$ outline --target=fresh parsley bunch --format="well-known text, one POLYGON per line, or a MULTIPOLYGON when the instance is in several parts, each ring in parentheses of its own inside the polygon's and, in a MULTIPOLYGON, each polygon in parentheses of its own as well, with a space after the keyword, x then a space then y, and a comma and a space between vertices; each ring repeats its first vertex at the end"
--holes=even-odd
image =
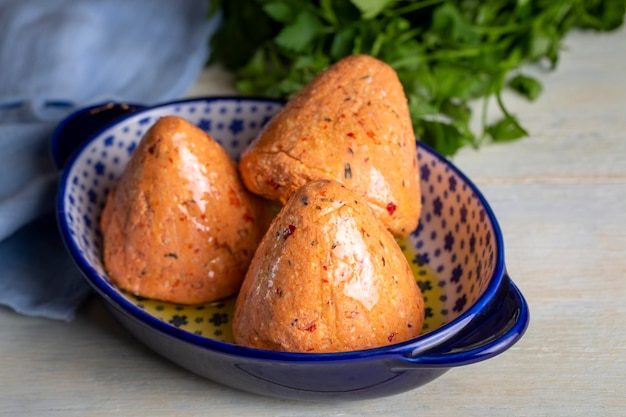
POLYGON ((406 92, 414 128, 419 138, 445 155, 452 155, 461 147, 468 145, 477 147, 486 140, 501 141, 513 140, 528 135, 515 116, 508 111, 502 98, 503 89, 507 86, 533 101, 543 88, 538 80, 522 72, 524 64, 533 63, 552 69, 556 68, 563 38, 573 27, 607 31, 621 27, 626 11, 626 0, 428 0, 410 1, 388 0, 229 0, 212 4, 224 12, 224 24, 212 40, 212 61, 221 63, 235 74, 237 91, 245 95, 260 95, 287 99, 332 63, 349 54, 363 53, 375 56, 391 65, 397 72, 406 92), (475 135, 470 128, 472 113, 469 102, 483 98, 482 131, 475 135), (494 95, 502 114, 501 120, 489 124, 486 120, 487 103, 494 95))

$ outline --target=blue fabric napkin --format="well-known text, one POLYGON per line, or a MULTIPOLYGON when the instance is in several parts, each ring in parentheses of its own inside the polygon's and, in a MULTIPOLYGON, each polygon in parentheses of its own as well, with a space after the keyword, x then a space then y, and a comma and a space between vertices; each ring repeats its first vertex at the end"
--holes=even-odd
POLYGON ((91 291, 69 257, 61 241, 53 214, 58 174, 49 155, 49 140, 58 122, 77 109, 106 101, 124 101, 149 105, 180 98, 195 80, 208 58, 208 41, 219 25, 220 15, 208 16, 209 0, 179 1, 161 0, 0 0, 0 303, 22 314, 71 321, 77 307, 91 291))

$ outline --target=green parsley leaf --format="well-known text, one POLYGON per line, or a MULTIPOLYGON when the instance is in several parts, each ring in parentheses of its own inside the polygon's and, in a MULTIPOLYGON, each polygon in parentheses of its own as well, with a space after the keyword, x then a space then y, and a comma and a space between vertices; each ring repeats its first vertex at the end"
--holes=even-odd
POLYGON ((279 22, 287 23, 291 22, 294 18, 294 10, 287 4, 283 2, 277 1, 275 2, 270 2, 263 5, 263 11, 269 16, 273 19, 279 22))
POLYGON ((542 86, 540 82, 535 78, 519 74, 513 78, 509 81, 509 85, 512 89, 516 91, 525 97, 529 100, 533 101, 539 96, 542 91, 542 86))
POLYGON ((375 17, 383 11, 387 7, 396 0, 350 0, 361 12, 363 19, 371 19, 375 17))
POLYGON ((310 46, 315 37, 321 33, 323 26, 321 22, 317 16, 307 11, 302 11, 297 16, 294 22, 282 29, 278 35, 274 39, 277 45, 286 49, 298 52, 303 52, 310 46))
POLYGON ((357 30, 353 27, 345 27, 347 28, 340 29, 334 37, 330 49, 330 56, 334 59, 339 59, 350 54, 354 44, 354 39, 357 34, 357 30))
POLYGON ((514 140, 527 136, 527 132, 521 127, 516 119, 512 116, 506 117, 486 128, 486 133, 490 135, 495 142, 502 142, 514 140))

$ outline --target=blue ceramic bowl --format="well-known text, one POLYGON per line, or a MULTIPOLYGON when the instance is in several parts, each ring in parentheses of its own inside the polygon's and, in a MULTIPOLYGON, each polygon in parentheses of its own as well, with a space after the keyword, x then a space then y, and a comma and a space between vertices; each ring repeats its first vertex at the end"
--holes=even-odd
POLYGON ((116 287, 107 276, 101 260, 101 236, 98 226, 106 195, 118 178, 141 137, 158 118, 165 115, 179 115, 208 132, 235 158, 283 104, 278 101, 248 98, 202 98, 164 104, 149 108, 111 103, 105 106, 127 109, 96 120, 88 110, 75 113, 60 125, 53 142, 53 152, 59 164, 65 164, 60 182, 57 205, 59 226, 69 252, 88 281, 123 325, 142 342, 163 356, 189 370, 222 384, 263 395, 302 400, 359 399, 389 395, 416 388, 436 378, 453 367, 474 363, 500 354, 521 338, 529 322, 528 308, 525 299, 506 273, 502 236, 494 214, 476 186, 450 162, 423 144, 417 144, 421 178, 423 209, 418 228, 401 243, 426 300, 426 322, 422 334, 415 339, 386 347, 352 352, 319 354, 283 353, 233 345, 230 330, 233 299, 197 306, 181 306, 132 296, 116 287), (72 145, 79 147, 68 159, 72 145))

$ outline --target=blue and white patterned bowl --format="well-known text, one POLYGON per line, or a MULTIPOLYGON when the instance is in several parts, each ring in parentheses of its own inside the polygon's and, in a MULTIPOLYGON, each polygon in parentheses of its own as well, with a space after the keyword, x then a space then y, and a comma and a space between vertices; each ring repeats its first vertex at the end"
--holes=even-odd
POLYGON ((63 162, 59 148, 65 141, 84 142, 69 159, 63 170, 58 197, 58 222, 68 250, 85 277, 125 327, 144 343, 168 359, 196 373, 229 386, 269 396, 304 400, 357 399, 395 394, 427 383, 453 367, 481 361, 502 353, 522 337, 529 320, 527 303, 506 273, 501 232, 492 211, 478 189, 446 159, 422 144, 417 144, 421 177, 423 209, 418 229, 400 243, 411 264, 426 301, 426 321, 422 335, 412 340, 387 347, 353 352, 322 354, 285 353, 248 348, 233 344, 230 329, 233 299, 199 306, 180 306, 132 296, 116 287, 106 274, 101 257, 101 236, 98 226, 106 195, 121 174, 130 156, 145 132, 162 115, 179 115, 208 132, 235 158, 282 105, 280 101, 246 98, 204 98, 169 103, 149 108, 134 107, 124 116, 114 115, 108 124, 88 139, 80 136, 80 129, 73 129, 71 138, 62 129, 69 125, 89 125, 90 112, 78 112, 60 125, 53 144, 57 161, 63 162))

